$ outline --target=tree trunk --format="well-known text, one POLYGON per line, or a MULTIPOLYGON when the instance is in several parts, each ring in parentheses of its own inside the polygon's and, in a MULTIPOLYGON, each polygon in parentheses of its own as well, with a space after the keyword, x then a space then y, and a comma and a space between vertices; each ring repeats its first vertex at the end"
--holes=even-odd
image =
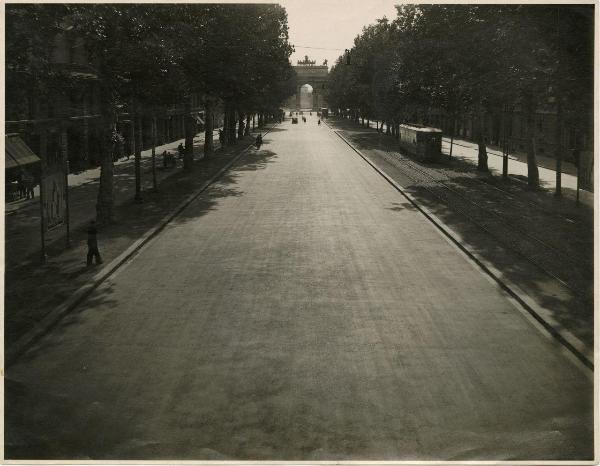
POLYGON ((557 97, 557 115, 555 141, 556 177, 555 196, 561 196, 562 194, 561 186, 562 176, 562 146, 563 124, 563 112, 562 103, 560 97, 557 97))
POLYGON ((152 149, 151 153, 152 159, 152 169, 153 191, 157 191, 156 163, 156 153, 155 155, 157 140, 157 119, 154 115, 152 118, 152 125, 151 129, 152 137, 152 149))
POLYGON ((195 123, 193 118, 191 114, 191 103, 187 101, 185 105, 184 122, 184 135, 185 139, 184 154, 183 167, 185 171, 191 171, 193 168, 193 164, 194 160, 193 151, 194 127, 195 123))
POLYGON ((222 130, 223 134, 223 144, 221 145, 225 144, 225 145, 229 144, 229 138, 228 129, 229 121, 228 104, 226 103, 224 107, 223 118, 223 126, 222 130))
POLYGON ((132 127, 131 129, 133 150, 134 154, 135 189, 135 193, 134 200, 141 201, 141 129, 141 117, 131 114, 131 123, 132 127))
POLYGON ((390 124, 388 120, 385 121, 386 127, 386 135, 391 135, 391 131, 390 124))
POLYGON ((250 124, 251 118, 250 114, 247 114, 246 119, 246 123, 245 127, 244 136, 248 136, 250 133, 250 124))
POLYGON ((245 125, 245 121, 244 123, 245 118, 244 114, 240 112, 238 116, 238 139, 243 139, 244 135, 245 125))
POLYGON ((214 129, 213 124, 213 102, 207 101, 205 107, 205 135, 204 146, 203 151, 205 156, 212 154, 214 149, 213 140, 213 133, 214 129))
POLYGON ((501 117, 501 140, 503 164, 502 173, 502 177, 504 181, 508 180, 508 142, 507 138, 508 132, 507 125, 508 127, 506 112, 507 106, 504 104, 501 117))
POLYGON ((114 222, 114 194, 113 187, 114 163, 113 159, 115 146, 114 137, 116 134, 116 122, 114 118, 110 117, 103 117, 103 125, 101 142, 100 161, 100 176, 99 185, 96 208, 96 219, 99 225, 104 225, 109 224, 114 222))
POLYGON ((129 157, 132 156, 135 158, 135 125, 134 116, 133 112, 130 112, 130 116, 129 139, 129 146, 127 154, 127 160, 129 160, 129 157))
POLYGON ((164 119, 160 118, 156 120, 157 128, 156 127, 157 134, 157 145, 163 145, 165 141, 165 136, 164 119))
POLYGON ((236 110, 230 107, 228 120, 229 124, 228 133, 229 131, 229 143, 234 145, 237 144, 236 131, 236 110))
POLYGON ((484 117, 483 113, 480 108, 477 129, 477 133, 478 155, 478 165, 477 170, 484 172, 489 172, 487 150, 485 140, 484 117))
POLYGON ((525 98, 525 107, 527 122, 527 154, 528 176, 528 186, 533 189, 539 188, 539 175, 536 158, 535 135, 536 137, 535 124, 534 104, 532 95, 525 98))
POLYGON ((456 132, 456 115, 454 115, 452 121, 451 137, 449 154, 449 158, 453 157, 452 156, 453 148, 454 137, 456 132))
POLYGON ((225 142, 228 146, 233 143, 231 133, 231 121, 232 117, 231 108, 231 102, 226 102, 224 110, 224 125, 223 130, 225 137, 225 142))

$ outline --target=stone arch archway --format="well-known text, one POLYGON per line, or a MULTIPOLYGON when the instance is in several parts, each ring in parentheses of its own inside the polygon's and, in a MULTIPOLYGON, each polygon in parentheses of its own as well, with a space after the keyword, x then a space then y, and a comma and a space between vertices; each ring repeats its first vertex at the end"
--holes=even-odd
POLYGON ((305 110, 308 109, 312 110, 314 106, 314 88, 310 84, 306 83, 299 86, 297 99, 298 103, 296 108, 305 110))
POLYGON ((302 87, 307 85, 312 88, 312 110, 315 111, 323 107, 327 107, 324 95, 326 90, 328 74, 328 68, 326 65, 316 66, 314 61, 309 61, 307 56, 304 61, 298 61, 298 65, 292 67, 296 73, 298 85, 296 89, 296 94, 289 99, 288 103, 288 107, 298 110, 301 108, 301 101, 302 87))

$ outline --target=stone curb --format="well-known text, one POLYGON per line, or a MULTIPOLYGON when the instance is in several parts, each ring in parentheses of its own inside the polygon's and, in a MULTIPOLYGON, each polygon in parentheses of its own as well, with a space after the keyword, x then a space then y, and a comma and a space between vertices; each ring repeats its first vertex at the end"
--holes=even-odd
MULTIPOLYGON (((176 217, 203 192, 216 181, 255 144, 251 143, 232 159, 224 165, 221 169, 194 192, 185 198, 175 209, 164 216, 157 224, 148 230, 135 242, 92 277, 91 281, 85 284, 78 289, 64 302, 48 313, 35 327, 24 334, 9 348, 5 348, 5 368, 17 361, 23 353, 55 327, 65 316, 71 312, 82 302, 101 284, 123 265, 131 259, 151 240, 155 237, 176 217)), ((274 124, 263 133, 263 138, 276 125, 274 124)))
POLYGON ((446 237, 474 262, 506 292, 554 338, 558 341, 589 369, 593 371, 594 367, 594 353, 592 349, 553 318, 549 310, 539 305, 515 283, 503 276, 502 272, 467 245, 462 236, 447 226, 434 214, 427 208, 422 206, 407 192, 388 175, 365 156, 350 142, 336 130, 328 125, 334 132, 342 140, 380 175, 398 191, 446 237))

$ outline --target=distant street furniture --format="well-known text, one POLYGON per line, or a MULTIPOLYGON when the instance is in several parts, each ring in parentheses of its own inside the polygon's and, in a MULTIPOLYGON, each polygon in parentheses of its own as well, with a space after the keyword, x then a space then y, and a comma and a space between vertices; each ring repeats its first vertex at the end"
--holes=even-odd
POLYGON ((403 124, 399 126, 400 132, 399 144, 401 148, 413 155, 420 161, 439 161, 441 154, 442 130, 415 124, 403 124))

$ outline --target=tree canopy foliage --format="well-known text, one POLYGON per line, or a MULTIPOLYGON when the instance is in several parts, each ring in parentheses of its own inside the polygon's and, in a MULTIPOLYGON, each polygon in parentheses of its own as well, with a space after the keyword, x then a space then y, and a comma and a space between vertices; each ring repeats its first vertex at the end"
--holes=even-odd
MULTIPOLYGON (((331 71, 328 100, 331 106, 358 117, 385 120, 392 123, 422 120, 428 109, 441 108, 451 117, 469 114, 479 123, 488 109, 517 106, 528 115, 550 104, 564 116, 566 125, 589 124, 593 98, 593 65, 594 23, 593 7, 582 5, 481 5, 423 4, 397 6, 397 17, 391 21, 385 18, 365 28, 355 40, 353 48, 340 57, 331 71)), ((480 168, 488 170, 481 127, 476 129, 475 136, 480 145, 480 168)))
MULTIPOLYGON (((293 50, 288 41, 287 13, 281 6, 274 4, 93 4, 6 4, 6 33, 7 55, 6 66, 7 98, 17 103, 33 95, 63 95, 67 100, 70 91, 83 78, 92 79, 99 92, 104 144, 98 210, 99 221, 110 221, 112 214, 112 156, 118 115, 125 110, 139 118, 140 114, 153 115, 170 106, 184 102, 189 110, 190 95, 200 96, 206 105, 207 121, 214 106, 221 102, 227 111, 228 141, 236 139, 235 125, 242 117, 261 112, 273 113, 294 90, 291 80, 293 73, 289 58, 293 50), (88 73, 73 73, 72 63, 58 68, 52 58, 56 37, 61 35, 77 38, 85 49, 89 62, 88 73)), ((194 122, 186 110, 186 154, 183 167, 191 169, 193 135, 188 129, 194 122)), ((212 126, 207 125, 207 143, 204 150, 212 151, 212 126)))

